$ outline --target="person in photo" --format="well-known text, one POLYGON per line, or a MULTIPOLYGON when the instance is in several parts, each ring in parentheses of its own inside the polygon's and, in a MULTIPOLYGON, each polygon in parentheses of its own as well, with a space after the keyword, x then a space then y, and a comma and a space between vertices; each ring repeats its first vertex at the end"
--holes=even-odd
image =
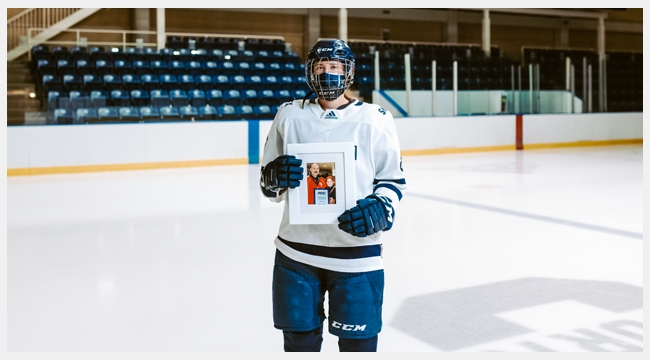
POLYGON ((308 196, 308 204, 315 204, 315 189, 323 189, 327 188, 326 180, 320 176, 320 167, 318 163, 312 163, 309 169, 308 174, 307 180, 308 184, 307 188, 308 196))

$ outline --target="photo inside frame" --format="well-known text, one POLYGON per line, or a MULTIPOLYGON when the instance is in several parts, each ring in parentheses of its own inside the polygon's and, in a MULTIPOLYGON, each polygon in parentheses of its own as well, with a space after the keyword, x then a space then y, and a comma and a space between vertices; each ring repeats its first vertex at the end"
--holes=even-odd
POLYGON ((312 162, 306 164, 306 173, 305 177, 307 184, 306 190, 307 192, 306 200, 308 205, 336 205, 336 162, 312 162))

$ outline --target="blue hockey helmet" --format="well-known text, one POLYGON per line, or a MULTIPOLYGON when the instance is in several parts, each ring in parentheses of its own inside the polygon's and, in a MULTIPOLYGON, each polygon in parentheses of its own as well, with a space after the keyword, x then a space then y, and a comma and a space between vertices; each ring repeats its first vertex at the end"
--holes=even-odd
POLYGON ((336 39, 334 40, 324 40, 318 41, 314 47, 309 51, 305 65, 305 74, 308 86, 320 98, 326 100, 334 100, 343 94, 352 84, 354 80, 354 70, 355 60, 354 55, 349 46, 342 40, 336 39), (323 63, 327 63, 332 61, 336 61, 342 64, 341 68, 334 73, 327 72, 328 66, 322 71, 315 70, 323 63))

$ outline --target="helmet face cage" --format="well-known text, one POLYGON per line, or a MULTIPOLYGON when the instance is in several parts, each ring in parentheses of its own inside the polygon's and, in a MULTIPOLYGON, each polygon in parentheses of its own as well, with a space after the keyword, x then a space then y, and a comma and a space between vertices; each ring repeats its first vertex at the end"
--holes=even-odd
MULTIPOLYGON (((354 80, 354 60, 335 60, 328 58, 319 58, 317 59, 307 59, 305 66, 305 74, 309 88, 316 93, 317 97, 322 99, 331 101, 341 96, 352 84, 354 80), (329 62, 331 61, 337 61, 341 63, 343 68, 343 73, 331 73, 325 72, 318 74, 314 73, 314 68, 322 62, 329 62)), ((328 68, 324 65, 326 69, 328 68)))
MULTIPOLYGON (((343 40, 336 39, 334 40, 321 40, 309 51, 307 60, 305 62, 305 75, 309 88, 320 98, 326 100, 334 100, 343 94, 352 84, 354 80, 354 55, 349 47, 343 40), (314 73, 314 68, 322 62, 328 62, 330 61, 337 61, 341 63, 343 68, 343 72, 331 73, 324 72, 319 74, 314 73)), ((329 67, 324 66, 325 70, 329 67)))

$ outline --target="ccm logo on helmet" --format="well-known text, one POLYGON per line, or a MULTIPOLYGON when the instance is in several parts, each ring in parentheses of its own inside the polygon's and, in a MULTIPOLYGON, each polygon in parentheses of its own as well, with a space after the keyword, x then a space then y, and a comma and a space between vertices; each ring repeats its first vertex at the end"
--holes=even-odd
POLYGON ((317 51, 319 53, 323 51, 332 51, 335 49, 331 48, 318 48, 317 51))
POLYGON ((342 324, 335 321, 333 321, 331 325, 335 328, 340 329, 347 331, 364 331, 367 325, 354 325, 342 324))

